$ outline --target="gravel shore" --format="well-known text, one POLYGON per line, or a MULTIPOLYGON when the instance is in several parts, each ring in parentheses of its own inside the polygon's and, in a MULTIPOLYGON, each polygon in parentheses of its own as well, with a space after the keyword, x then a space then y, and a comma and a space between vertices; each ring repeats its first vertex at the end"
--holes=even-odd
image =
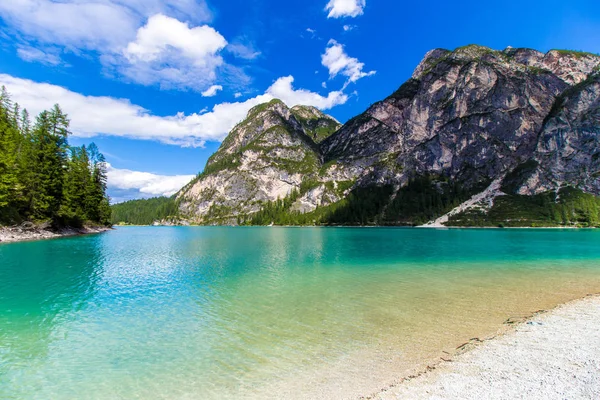
POLYGON ((61 237, 88 234, 101 233, 109 230, 112 228, 104 227, 85 227, 77 229, 70 228, 59 230, 53 230, 45 228, 26 226, 17 226, 15 227, 0 227, 0 243, 6 243, 24 241, 31 241, 47 239, 52 239, 61 237))
POLYGON ((562 305, 553 310, 537 315, 517 326, 514 331, 480 343, 470 350, 461 352, 452 359, 442 363, 423 375, 407 380, 376 395, 376 399, 542 399, 600 399, 600 296, 589 297, 562 305))

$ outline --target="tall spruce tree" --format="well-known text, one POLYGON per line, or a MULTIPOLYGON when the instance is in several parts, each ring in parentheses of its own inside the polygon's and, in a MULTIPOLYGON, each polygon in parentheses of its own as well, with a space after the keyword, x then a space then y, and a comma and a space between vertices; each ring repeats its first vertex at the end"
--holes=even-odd
POLYGON ((107 186, 107 166, 105 158, 99 151, 95 144, 91 143, 88 148, 90 165, 92 171, 90 180, 87 186, 86 193, 86 210, 88 217, 92 220, 107 224, 111 221, 111 212, 109 200, 106 194, 107 186))
POLYGON ((3 86, 0 93, 0 210, 6 210, 11 207, 17 195, 18 186, 17 151, 16 153, 19 136, 18 124, 15 123, 13 112, 18 109, 18 105, 13 105, 9 95, 4 86, 3 86))
POLYGON ((86 211, 87 199, 86 189, 89 185, 91 180, 90 163, 86 148, 82 147, 74 147, 70 148, 70 156, 68 161, 63 183, 63 187, 62 200, 59 212, 60 222, 64 225, 80 227, 88 218, 86 211))
POLYGON ((0 224, 14 224, 25 220, 44 221, 51 221, 58 226, 70 225, 79 226, 87 222, 108 225, 111 211, 106 193, 106 161, 95 145, 70 148, 68 144, 69 122, 68 117, 57 104, 49 111, 43 111, 36 118, 33 127, 26 109, 21 110, 20 105, 12 102, 6 88, 0 89, 0 224))

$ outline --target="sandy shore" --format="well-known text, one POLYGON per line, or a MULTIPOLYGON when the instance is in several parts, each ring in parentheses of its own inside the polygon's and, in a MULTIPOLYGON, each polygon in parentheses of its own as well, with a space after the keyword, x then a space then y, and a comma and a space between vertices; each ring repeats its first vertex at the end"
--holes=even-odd
POLYGON ((453 357, 420 376, 409 379, 372 397, 378 399, 522 399, 600 399, 600 296, 590 296, 560 306, 553 310, 539 314, 516 326, 514 330, 480 343, 467 345, 453 357))
POLYGON ((6 243, 24 241, 29 241, 51 239, 69 236, 100 233, 113 229, 106 227, 86 227, 78 229, 71 228, 59 230, 59 231, 34 227, 33 228, 18 226, 16 227, 0 227, 0 243, 6 243))

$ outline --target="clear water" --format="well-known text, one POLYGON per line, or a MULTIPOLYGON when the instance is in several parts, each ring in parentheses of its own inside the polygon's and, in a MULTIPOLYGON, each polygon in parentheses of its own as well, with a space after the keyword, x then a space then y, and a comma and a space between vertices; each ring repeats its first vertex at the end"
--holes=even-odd
POLYGON ((507 318, 519 316, 600 290, 600 230, 455 230, 319 228, 129 227, 99 235, 46 241, 0 245, 0 398, 50 399, 179 398, 189 399, 258 398, 339 398, 369 394, 449 352, 472 337, 494 334, 507 318))

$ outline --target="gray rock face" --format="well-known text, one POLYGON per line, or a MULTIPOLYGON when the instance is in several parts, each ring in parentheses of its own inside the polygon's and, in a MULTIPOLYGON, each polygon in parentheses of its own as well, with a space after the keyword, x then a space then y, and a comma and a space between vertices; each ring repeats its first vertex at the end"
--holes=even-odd
MULTIPOLYGON (((317 175, 322 162, 322 157, 317 142, 339 128, 339 123, 313 107, 298 106, 290 109, 281 101, 275 100, 269 103, 260 105, 250 110, 246 119, 235 127, 222 144, 218 151, 209 159, 203 173, 179 192, 177 196, 182 214, 194 222, 203 223, 235 223, 238 215, 249 214, 260 210, 262 204, 284 198, 299 190, 302 182, 317 175)), ((318 206, 309 201, 308 208, 318 206)))
POLYGON ((510 49, 500 52, 477 46, 468 46, 454 51, 434 50, 428 53, 409 80, 394 94, 343 126, 341 130, 323 143, 324 152, 327 158, 337 160, 344 165, 360 163, 368 167, 361 171, 360 181, 366 183, 383 176, 385 181, 402 185, 412 177, 425 174, 440 175, 459 181, 468 187, 491 181, 530 158, 538 145, 538 135, 558 96, 573 84, 586 78, 599 63, 600 57, 553 51, 545 55, 534 50, 524 49, 510 49))
POLYGON ((530 195, 570 185, 600 196, 600 152, 598 144, 600 121, 600 56, 584 53, 554 50, 545 54, 535 50, 506 48, 503 52, 472 45, 450 51, 439 48, 428 52, 409 80, 390 96, 341 126, 332 118, 311 107, 295 107, 290 109, 278 101, 255 107, 244 121, 235 128, 207 164, 205 172, 178 194, 183 212, 199 222, 257 212, 268 201, 294 196, 291 211, 305 213, 336 202, 345 197, 351 188, 392 184, 396 191, 415 178, 426 175, 457 183, 466 190, 484 187, 509 175, 515 192, 530 195))
POLYGON ((600 195, 600 75, 596 74, 578 85, 566 91, 557 101, 553 110, 549 115, 539 137, 536 150, 533 158, 537 165, 518 190, 520 194, 532 195, 566 186, 573 186, 595 195, 600 195))

